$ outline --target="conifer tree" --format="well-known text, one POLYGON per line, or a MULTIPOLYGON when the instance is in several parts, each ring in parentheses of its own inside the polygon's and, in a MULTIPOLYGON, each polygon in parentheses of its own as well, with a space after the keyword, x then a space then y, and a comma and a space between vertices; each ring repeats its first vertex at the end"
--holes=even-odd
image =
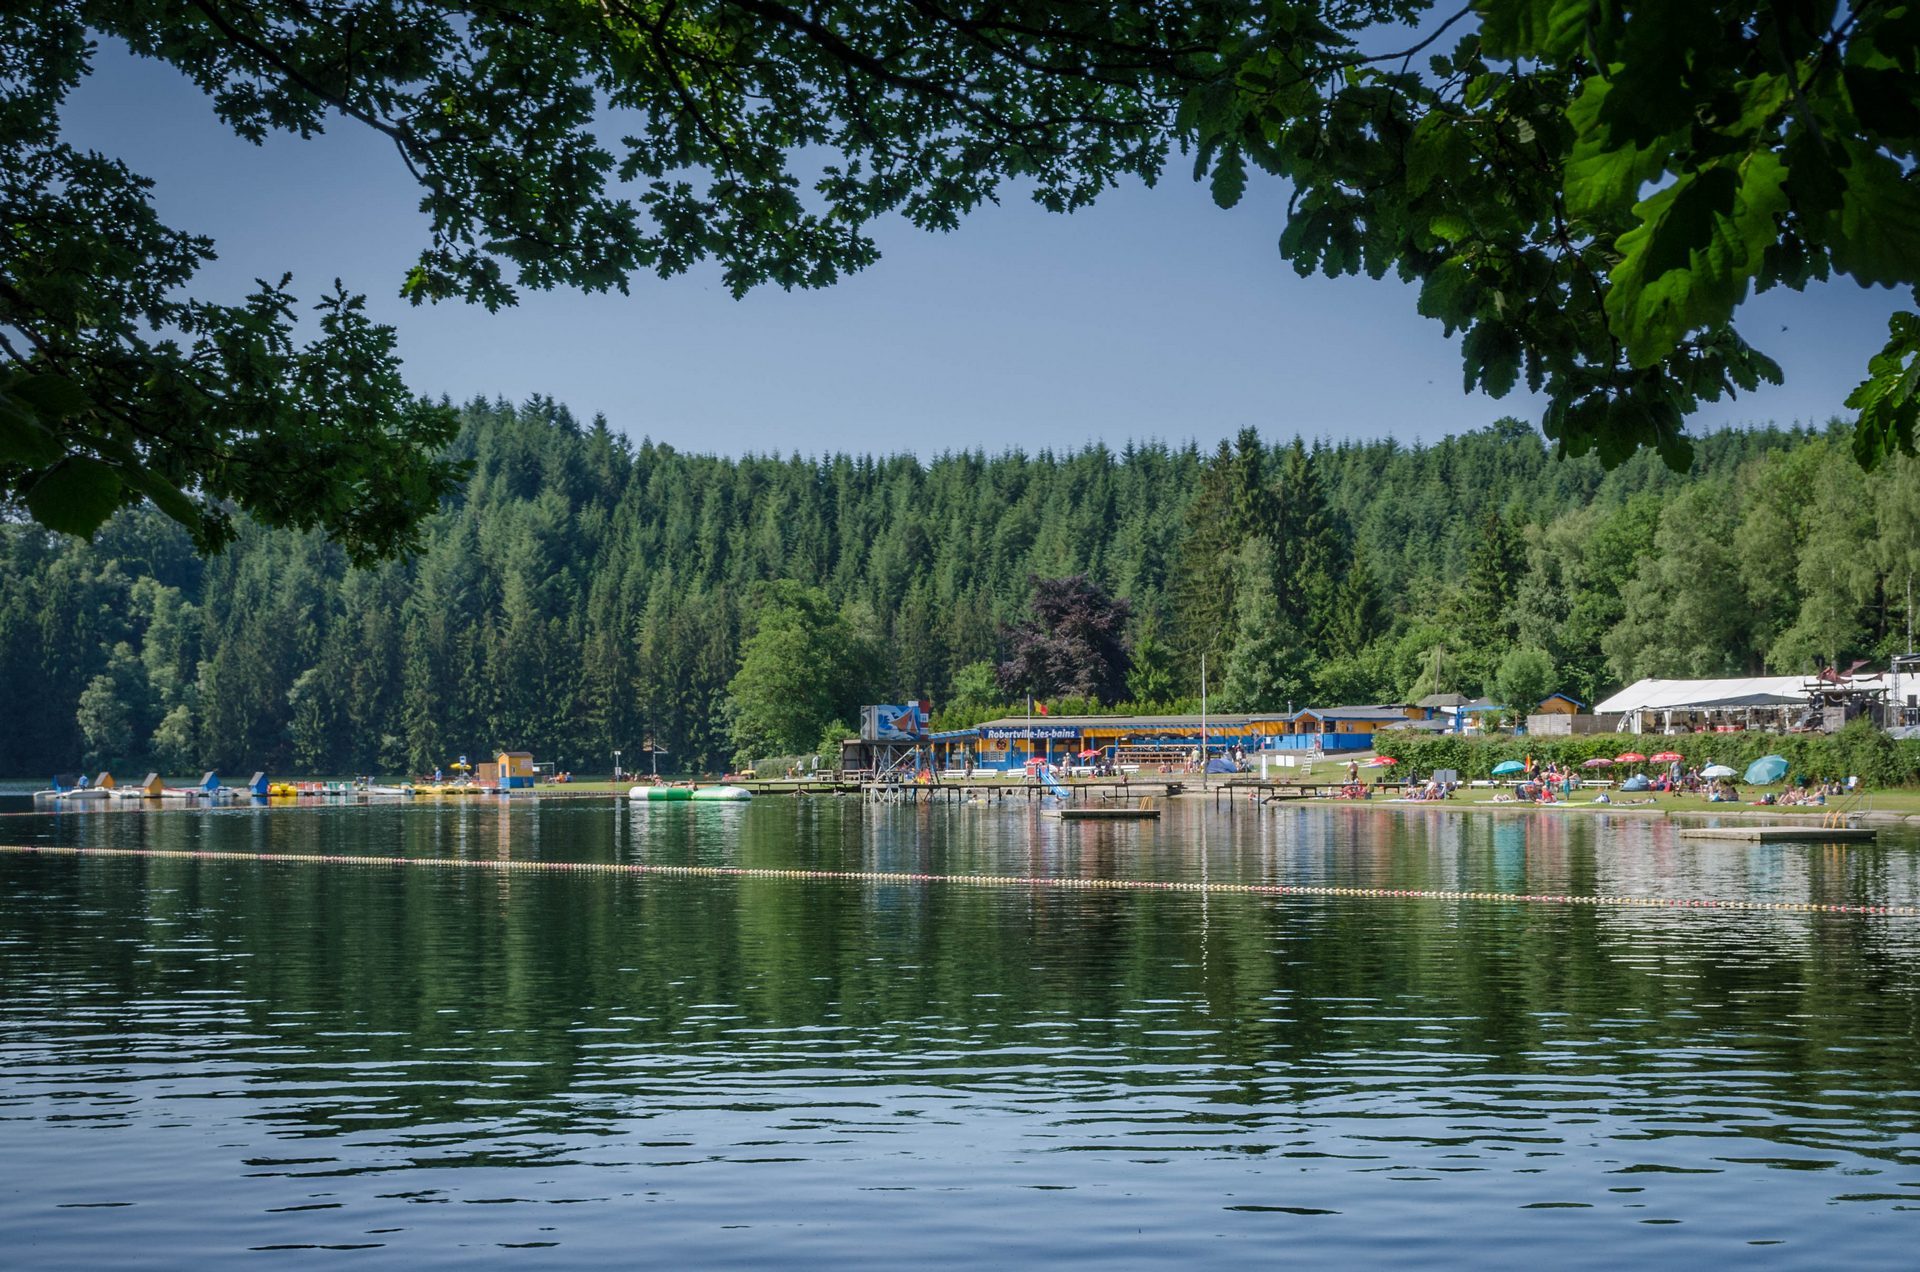
POLYGON ((1232 557, 1247 537, 1236 515, 1233 497, 1235 470, 1232 451, 1223 439, 1211 460, 1203 467, 1197 488, 1185 511, 1173 587, 1175 645, 1182 660, 1196 669, 1202 652, 1221 665, 1232 641, 1230 629, 1234 611, 1235 570, 1232 557))
POLYGON ((1264 538, 1253 538, 1236 557, 1237 580, 1232 645, 1218 699, 1221 708, 1247 712, 1274 712, 1286 710, 1289 704, 1304 705, 1312 678, 1312 657, 1299 638, 1299 628, 1286 621, 1270 581, 1274 574, 1273 551, 1264 538))
POLYGON ((1463 591, 1462 606, 1466 638, 1473 645, 1484 649, 1503 646, 1512 639, 1518 621, 1514 606, 1524 565, 1523 545, 1499 511, 1489 511, 1481 521, 1479 541, 1472 556, 1463 591))
POLYGON ((1276 541, 1276 591, 1284 619, 1295 627, 1295 640, 1306 650, 1318 652, 1330 650, 1337 621, 1337 600, 1348 553, 1324 494, 1314 457, 1297 437, 1285 451, 1281 468, 1279 529, 1276 541))

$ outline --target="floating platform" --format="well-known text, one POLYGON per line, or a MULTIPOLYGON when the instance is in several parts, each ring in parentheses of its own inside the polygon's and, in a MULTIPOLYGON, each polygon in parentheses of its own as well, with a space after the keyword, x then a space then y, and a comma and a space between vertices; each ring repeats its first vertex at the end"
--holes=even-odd
POLYGON ((752 792, 744 787, 726 785, 703 787, 678 787, 636 786, 629 788, 628 797, 633 800, 651 802, 687 802, 742 801, 752 798, 752 792))
POLYGON ((1682 838, 1710 839, 1751 842, 1850 842, 1875 840, 1878 832, 1870 827, 1775 824, 1749 826, 1683 829, 1679 833, 1682 838))
POLYGON ((1123 821, 1156 820, 1160 818, 1161 810, 1157 808, 1130 807, 1124 808, 1064 808, 1058 813, 1062 820, 1123 821))

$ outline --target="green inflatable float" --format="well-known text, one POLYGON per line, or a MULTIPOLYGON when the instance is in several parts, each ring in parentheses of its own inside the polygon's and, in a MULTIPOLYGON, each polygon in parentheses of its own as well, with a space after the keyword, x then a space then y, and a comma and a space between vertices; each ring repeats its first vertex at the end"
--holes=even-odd
POLYGON ((737 786, 720 785, 703 787, 633 786, 628 793, 630 799, 652 802, 680 802, 739 801, 751 799, 751 791, 737 786))

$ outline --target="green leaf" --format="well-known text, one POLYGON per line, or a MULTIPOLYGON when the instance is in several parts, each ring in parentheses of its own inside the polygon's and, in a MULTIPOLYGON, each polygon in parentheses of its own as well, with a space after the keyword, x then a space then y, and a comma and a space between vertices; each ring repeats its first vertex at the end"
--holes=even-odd
POLYGON ((1920 415, 1920 315, 1902 311, 1891 316, 1889 342, 1869 362, 1869 378, 1856 387, 1846 400, 1846 405, 1860 412, 1852 447, 1861 466, 1871 469, 1898 451, 1915 454, 1916 417, 1920 415))
POLYGON ((1598 76, 1588 78, 1567 108, 1566 115, 1576 134, 1565 168, 1564 186, 1570 215, 1584 220, 1627 210, 1637 201, 1641 187, 1664 171, 1668 152, 1667 145, 1636 146, 1629 141, 1616 141, 1600 119, 1613 84, 1598 76))
POLYGON ((1830 247, 1836 267, 1863 284, 1904 285, 1913 281, 1916 262, 1920 262, 1920 191, 1910 173, 1903 172, 1898 164, 1860 141, 1849 139, 1841 143, 1849 161, 1844 173, 1846 187, 1837 216, 1829 218, 1830 247))
POLYGON ((148 498, 169 517, 191 531, 197 531, 201 523, 202 508, 177 486, 146 469, 137 469, 123 474, 127 484, 148 498))
POLYGON ((1577 52, 1589 36, 1590 19, 1603 7, 1586 0, 1479 0, 1483 40, 1487 53, 1498 58, 1551 58, 1559 61, 1577 52))
POLYGON ((25 492, 25 502, 35 519, 50 529, 89 538, 122 503, 123 487, 119 473, 107 463, 84 456, 72 456, 60 461, 25 492))
POLYGON ((1521 348, 1519 338, 1513 330, 1504 324, 1483 321, 1476 324, 1462 341, 1466 391, 1472 392, 1476 383, 1494 398, 1504 397, 1515 385, 1521 365, 1521 348))
POLYGON ((1481 288, 1472 270, 1462 258, 1454 257, 1445 261, 1430 274, 1423 283, 1418 300, 1418 312, 1424 316, 1442 321, 1448 334, 1469 324, 1475 313, 1481 288))
POLYGON ((42 373, 21 378, 8 387, 7 393, 38 411, 43 418, 57 419, 79 414, 91 406, 91 401, 84 389, 66 377, 49 373, 42 373))
POLYGON ((62 448, 57 438, 39 420, 34 412, 0 393, 0 463, 12 463, 34 468, 52 464, 60 458, 62 448))
POLYGON ((1470 161, 1467 135, 1450 120, 1436 114, 1428 116, 1415 125, 1407 142, 1405 185, 1408 194, 1418 196, 1439 185, 1455 181, 1470 161))
POLYGON ((1641 223, 1617 240, 1622 259, 1613 270, 1606 305, 1610 328, 1635 367, 1648 367, 1668 356, 1691 329, 1727 323, 1778 235, 1777 217, 1786 210, 1785 165, 1769 150, 1748 154, 1736 167, 1722 164, 1686 175, 1634 208, 1641 223))
POLYGON ((1879 69, 1849 66, 1842 71, 1848 95, 1857 117, 1870 132, 1892 138, 1913 138, 1920 135, 1920 104, 1915 104, 1920 88, 1914 77, 1894 69, 1879 69))
POLYGON ((1211 192, 1216 205, 1224 209, 1229 209, 1236 206, 1245 193, 1247 182, 1247 169, 1244 155, 1238 146, 1232 146, 1223 151, 1213 171, 1211 183, 1211 192))

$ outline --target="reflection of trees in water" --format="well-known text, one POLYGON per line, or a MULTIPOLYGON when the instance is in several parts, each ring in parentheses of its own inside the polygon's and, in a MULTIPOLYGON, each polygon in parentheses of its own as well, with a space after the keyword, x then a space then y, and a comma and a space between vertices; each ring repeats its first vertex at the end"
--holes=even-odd
MULTIPOLYGON (((804 881, 522 876, 479 871, 213 866, 173 861, 0 861, 0 1036, 86 1066, 104 1091, 119 1067, 160 1054, 229 1074, 222 1089, 265 1101, 257 1115, 282 1131, 333 1136, 388 1125, 410 1153, 465 1143, 482 1127, 492 1153, 546 1152, 513 1137, 591 1134, 707 1098, 781 1105, 905 1082, 942 1090, 1158 1096, 1180 1121, 1465 1113, 1648 1120, 1647 1134, 1744 1132, 1781 1141, 1894 1154, 1913 1117, 1916 954, 1898 925, 1861 920, 1382 900, 1337 901, 804 881), (56 1033, 36 1020, 84 1019, 83 1034, 56 1033)), ((748 814, 554 805, 540 810, 333 810, 308 819, 147 819, 137 832, 155 846, 551 856, 640 859, 860 868, 1197 877, 1203 817, 1207 874, 1214 879, 1304 878, 1393 887, 1490 887, 1517 867, 1532 890, 1584 890, 1638 877, 1671 843, 1634 826, 1369 809, 1222 814, 1181 804, 1151 833, 1067 824, 1013 810, 763 801, 748 814)), ((1698 882, 1778 888, 1798 878, 1822 898, 1860 900, 1911 887, 1912 865, 1890 854, 1765 848, 1691 865, 1698 882)))

